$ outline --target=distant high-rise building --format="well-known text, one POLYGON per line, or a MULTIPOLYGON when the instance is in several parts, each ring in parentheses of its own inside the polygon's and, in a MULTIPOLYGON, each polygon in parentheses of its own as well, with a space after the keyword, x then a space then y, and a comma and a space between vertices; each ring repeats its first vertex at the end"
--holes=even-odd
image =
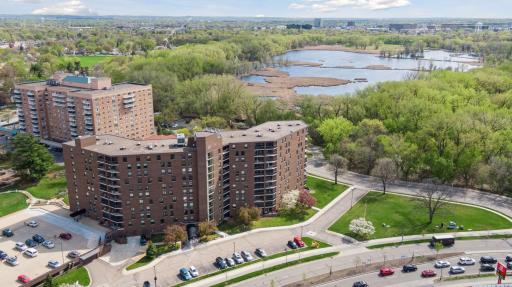
POLYGON ((16 104, 19 118, 19 126, 21 130, 30 133, 42 139, 57 142, 65 142, 83 135, 93 135, 110 134, 133 139, 142 139, 154 134, 154 124, 152 90, 152 86, 127 83, 112 85, 110 78, 100 78, 62 73, 57 73, 50 79, 46 81, 16 84, 14 89, 13 100, 16 104))
POLYGON ((315 18, 314 21, 314 27, 317 28, 322 28, 323 26, 323 19, 319 18, 315 18))
POLYGON ((347 23, 347 27, 355 27, 356 26, 355 21, 348 21, 347 23))

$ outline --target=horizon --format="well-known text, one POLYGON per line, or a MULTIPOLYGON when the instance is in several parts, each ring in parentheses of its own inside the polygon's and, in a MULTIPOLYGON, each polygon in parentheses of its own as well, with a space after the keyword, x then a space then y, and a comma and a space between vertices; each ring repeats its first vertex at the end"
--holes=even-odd
POLYGON ((435 19, 510 19, 510 12, 512 8, 512 2, 507 0, 495 0, 490 3, 474 0, 340 0, 284 0, 280 1, 264 0, 218 0, 215 4, 207 0, 151 0, 147 1, 125 0, 5 0, 0 10, 0 15, 25 16, 33 15, 40 16, 91 16, 104 17, 115 16, 138 17, 216 17, 306 19, 314 18, 341 19, 435 19))

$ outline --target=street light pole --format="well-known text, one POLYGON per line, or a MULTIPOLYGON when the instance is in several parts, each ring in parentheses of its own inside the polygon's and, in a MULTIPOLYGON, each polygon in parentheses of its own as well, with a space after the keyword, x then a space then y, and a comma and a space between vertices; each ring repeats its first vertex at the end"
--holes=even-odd
POLYGON ((237 252, 235 251, 236 249, 236 243, 237 242, 233 241, 233 253, 237 252))
POLYGON ((353 207, 354 193, 354 188, 352 188, 351 195, 351 209, 353 207))
POLYGON ((156 270, 156 266, 154 266, 153 270, 154 268, 154 279, 155 287, 157 287, 157 279, 156 270))

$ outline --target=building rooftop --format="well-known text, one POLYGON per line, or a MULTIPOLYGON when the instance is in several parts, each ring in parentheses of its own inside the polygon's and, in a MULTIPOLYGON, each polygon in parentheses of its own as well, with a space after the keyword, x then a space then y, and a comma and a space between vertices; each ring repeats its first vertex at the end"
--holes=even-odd
MULTIPOLYGON (((85 146, 83 149, 113 156, 126 155, 163 153, 172 151, 175 152, 183 151, 184 146, 178 146, 178 141, 175 136, 153 137, 140 141, 133 140, 111 135, 102 135, 98 136, 79 137, 81 139, 92 137, 96 138, 95 144, 85 146)), ((305 123, 301 121, 272 121, 256 126, 246 130, 228 131, 204 131, 195 133, 195 137, 206 137, 216 134, 221 136, 223 144, 274 141, 307 127, 305 123)), ((64 144, 70 146, 75 146, 75 141, 70 141, 64 144)))

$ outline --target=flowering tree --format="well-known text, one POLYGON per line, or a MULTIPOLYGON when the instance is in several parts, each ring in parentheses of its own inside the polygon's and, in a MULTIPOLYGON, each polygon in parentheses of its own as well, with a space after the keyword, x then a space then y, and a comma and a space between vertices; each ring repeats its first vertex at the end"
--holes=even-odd
POLYGON ((283 209, 287 209, 287 210, 295 208, 296 205, 298 201, 300 192, 297 190, 293 190, 284 194, 282 198, 281 208, 283 209))
POLYGON ((297 202, 302 205, 309 208, 313 207, 316 203, 316 199, 307 191, 305 190, 301 190, 303 191, 300 191, 297 202))
POLYGON ((358 218, 352 220, 349 225, 349 230, 364 240, 368 240, 375 232, 375 228, 372 223, 372 222, 367 220, 364 218, 358 218))

